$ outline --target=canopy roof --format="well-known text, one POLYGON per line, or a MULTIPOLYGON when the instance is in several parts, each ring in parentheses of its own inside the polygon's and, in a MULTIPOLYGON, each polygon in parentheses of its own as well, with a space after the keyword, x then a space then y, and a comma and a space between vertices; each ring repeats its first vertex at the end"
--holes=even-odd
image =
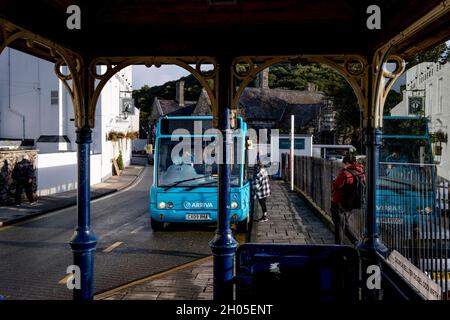
MULTIPOLYGON (((215 56, 226 53, 236 56, 245 55, 333 54, 367 54, 398 34, 443 1, 437 0, 386 0, 382 1, 352 0, 306 0, 302 1, 282 0, 219 0, 123 0, 34 0, 30 1, 12 0, 1 0, 0 5, 0 17, 84 55, 93 57, 108 56, 215 56), (367 7, 375 3, 381 7, 382 30, 370 30, 366 27, 367 7), (67 30, 67 6, 77 3, 81 9, 81 30, 67 30)), ((431 24, 405 45, 416 50, 436 44, 449 36, 450 24, 450 13, 431 24)), ((50 56, 37 48, 28 48, 24 42, 18 41, 11 46, 24 51, 33 51, 37 55, 51 60, 50 56)))

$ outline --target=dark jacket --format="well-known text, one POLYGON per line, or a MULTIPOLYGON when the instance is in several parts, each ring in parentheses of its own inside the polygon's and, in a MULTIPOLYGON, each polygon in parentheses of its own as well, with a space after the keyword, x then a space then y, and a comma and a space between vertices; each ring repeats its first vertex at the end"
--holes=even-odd
POLYGON ((23 159, 15 165, 15 166, 12 173, 12 178, 17 181, 26 182, 30 179, 34 179, 34 172, 32 163, 29 160, 23 159))

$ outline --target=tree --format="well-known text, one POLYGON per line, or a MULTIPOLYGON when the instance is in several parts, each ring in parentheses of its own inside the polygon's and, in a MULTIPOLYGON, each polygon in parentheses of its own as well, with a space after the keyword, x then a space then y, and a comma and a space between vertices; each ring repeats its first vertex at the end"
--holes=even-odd
POLYGON ((437 63, 438 62, 443 64, 450 61, 450 47, 446 43, 442 43, 442 44, 415 55, 407 60, 407 67, 410 68, 414 66, 423 62, 433 62, 437 63))

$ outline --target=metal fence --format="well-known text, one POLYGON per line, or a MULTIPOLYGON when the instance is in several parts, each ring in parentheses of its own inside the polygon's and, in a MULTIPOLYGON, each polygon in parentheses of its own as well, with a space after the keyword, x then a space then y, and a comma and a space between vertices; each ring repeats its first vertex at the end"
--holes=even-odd
MULTIPOLYGON (((376 204, 380 237, 390 251, 396 250, 433 280, 441 287, 443 300, 448 298, 450 274, 449 199, 449 181, 437 175, 437 169, 435 165, 425 165, 406 163, 391 163, 381 162, 379 170, 380 174, 377 180, 377 195, 376 204)), ((295 173, 294 182, 295 188, 305 194, 330 217, 331 194, 332 181, 342 168, 342 163, 323 159, 310 157, 296 156, 294 160, 295 173)), ((365 226, 364 202, 361 209, 352 211, 349 216, 348 232, 353 236, 353 240, 361 240, 364 234, 365 226)), ((281 163, 282 176, 286 181, 290 181, 289 158, 286 154, 282 156, 281 163)))
MULTIPOLYGON (((296 189, 301 191, 305 194, 331 218, 331 205, 332 183, 335 176, 341 171, 343 167, 341 162, 312 157, 300 156, 295 156, 294 161, 295 174, 294 179, 294 184, 296 189)), ((364 209, 355 209, 348 213, 348 232, 354 240, 360 240, 364 232, 365 220, 364 209)), ((288 154, 283 154, 281 161, 282 178, 290 182, 289 159, 288 154)), ((364 202, 361 207, 364 208, 364 202)))

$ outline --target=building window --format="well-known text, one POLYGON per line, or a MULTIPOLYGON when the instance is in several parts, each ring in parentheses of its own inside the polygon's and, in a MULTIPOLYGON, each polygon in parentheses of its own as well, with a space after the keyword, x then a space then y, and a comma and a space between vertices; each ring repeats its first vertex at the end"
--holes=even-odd
POLYGON ((443 79, 442 77, 438 79, 438 84, 437 97, 438 109, 438 113, 442 113, 443 111, 443 94, 442 89, 443 79))
POLYGON ((51 105, 58 105, 59 103, 59 92, 56 90, 52 90, 51 93, 51 105))
POLYGON ((428 113, 431 114, 433 113, 433 101, 432 97, 433 91, 432 92, 433 87, 431 83, 430 83, 428 87, 429 87, 428 93, 427 93, 429 97, 428 109, 428 113))

